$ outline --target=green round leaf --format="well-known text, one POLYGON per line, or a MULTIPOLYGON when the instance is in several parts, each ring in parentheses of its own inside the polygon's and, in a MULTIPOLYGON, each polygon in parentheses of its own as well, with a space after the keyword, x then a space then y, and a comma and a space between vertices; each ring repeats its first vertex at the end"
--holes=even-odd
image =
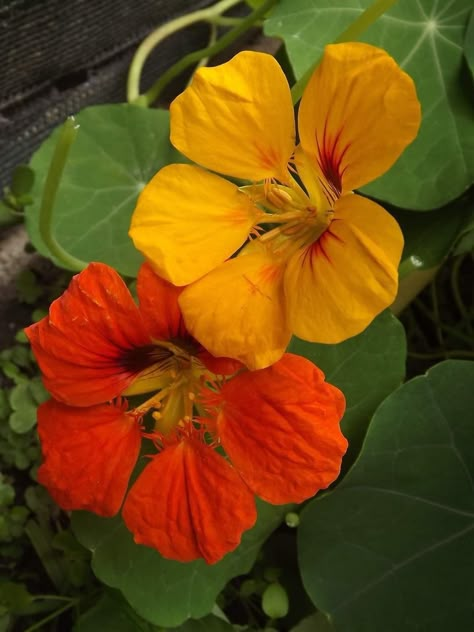
POLYGON ((174 632, 236 632, 236 628, 224 620, 214 615, 209 615, 201 619, 190 619, 180 626, 172 631, 174 632))
MULTIPOLYGON (((77 114, 76 121, 80 127, 66 164, 56 199, 53 216, 53 233, 61 246, 74 256, 85 261, 99 261, 109 264, 125 275, 134 276, 142 260, 141 256, 134 248, 128 234, 130 220, 138 195, 154 174, 167 163, 181 161, 182 157, 169 145, 169 113, 163 110, 151 109, 125 104, 92 106, 77 114)), ((33 191, 34 203, 26 209, 26 224, 31 241, 41 254, 52 258, 39 233, 39 212, 43 187, 58 136, 58 128, 33 156, 30 165, 37 175, 33 191)), ((55 263, 62 264, 53 258, 55 263)))
POLYGON ((171 627, 179 625, 189 618, 201 618, 212 611, 217 595, 231 578, 249 571, 255 560, 262 543, 279 524, 288 510, 288 506, 275 507, 259 501, 258 521, 254 528, 244 534, 241 545, 217 564, 208 565, 202 560, 185 564, 165 559, 152 549, 134 544, 132 536, 119 518, 106 519, 84 512, 73 513, 73 530, 79 541, 93 553, 92 567, 97 577, 107 585, 119 589, 138 614, 154 624, 171 627))
POLYGON ((73 632, 104 632, 106 629, 114 632, 153 632, 156 628, 140 618, 120 595, 111 591, 105 593, 94 606, 79 617, 74 626, 73 632))
POLYGON ((34 599, 24 584, 7 581, 0 581, 0 607, 5 607, 10 613, 21 614, 28 610, 28 608, 34 599))
POLYGON ((330 622, 326 616, 322 612, 318 612, 302 620, 296 627, 292 628, 291 632, 335 632, 335 629, 330 622))
POLYGON ((474 222, 474 202, 471 195, 467 195, 445 207, 426 214, 415 213, 408 211, 394 209, 389 212, 397 219, 403 232, 405 241, 401 264, 399 270, 400 278, 403 278, 415 270, 423 270, 432 268, 440 264, 448 255, 456 244, 455 250, 456 254, 469 249, 469 241, 472 245, 473 235, 472 230, 474 222))
POLYGON ((407 383, 387 398, 375 413, 360 455, 350 472, 334 491, 310 502, 302 513, 298 532, 300 566, 305 587, 316 606, 330 615, 336 629, 341 632, 365 632, 370 629, 388 632, 445 632, 449 630, 468 630, 472 628, 472 570, 474 562, 474 429, 471 416, 474 405, 474 362, 448 361, 435 366, 428 373, 407 383))
MULTIPOLYGON (((397 163, 382 177, 364 189, 369 194, 400 207, 423 210, 439 207, 456 198, 472 183, 474 170, 474 132, 471 89, 461 81, 463 62, 463 40, 466 24, 472 5, 472 0, 455 0, 435 3, 431 0, 399 0, 389 11, 363 33, 362 40, 386 49, 415 81, 423 112, 423 122, 417 139, 404 153, 397 163)), ((301 76, 321 55, 326 44, 330 43, 352 23, 371 4, 371 0, 297 0, 281 0, 267 21, 265 31, 267 35, 280 36, 284 40, 297 77, 301 76)))
POLYGON ((9 422, 11 429, 15 432, 20 434, 28 432, 36 423, 36 418, 37 402, 34 397, 31 387, 31 382, 26 381, 15 386, 10 393, 10 404, 13 410, 9 418, 9 422))
POLYGON ((309 343, 293 337, 289 347, 289 351, 305 356, 322 369, 326 376, 326 380, 341 389, 346 398, 346 411, 341 425, 344 435, 349 439, 349 450, 344 462, 351 462, 358 452, 371 417, 376 408, 384 398, 402 383, 405 374, 406 344, 404 328, 388 309, 374 320, 364 332, 337 345, 329 345, 309 343))
POLYGON ((464 54, 472 76, 474 77, 474 9, 471 13, 467 28, 465 33, 464 42, 464 54))

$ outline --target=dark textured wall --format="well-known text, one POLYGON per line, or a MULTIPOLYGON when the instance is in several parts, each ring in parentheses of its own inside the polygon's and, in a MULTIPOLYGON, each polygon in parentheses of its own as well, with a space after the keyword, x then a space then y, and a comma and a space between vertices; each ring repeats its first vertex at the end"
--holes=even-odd
MULTIPOLYGON (((7 2, 0 0, 0 186, 8 184, 12 170, 18 163, 26 161, 53 127, 60 123, 68 116, 91 104, 124 101, 126 97, 126 80, 128 68, 133 54, 139 44, 151 30, 176 16, 208 5, 210 0, 15 0, 7 2)), ((143 88, 148 87, 165 70, 186 53, 205 45, 207 40, 207 27, 203 25, 191 28, 171 37, 158 47, 147 62, 143 76, 143 88)))

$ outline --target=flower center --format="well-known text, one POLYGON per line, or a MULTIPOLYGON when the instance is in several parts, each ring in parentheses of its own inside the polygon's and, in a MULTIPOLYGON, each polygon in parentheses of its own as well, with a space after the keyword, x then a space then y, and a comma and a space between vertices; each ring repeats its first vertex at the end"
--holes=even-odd
POLYGON ((200 402, 195 400, 200 392, 204 381, 214 381, 220 379, 209 371, 199 359, 191 352, 196 350, 189 344, 181 346, 181 341, 165 342, 159 341, 154 345, 136 350, 133 357, 143 355, 149 358, 150 362, 160 360, 141 372, 133 383, 123 394, 128 395, 133 395, 146 392, 155 391, 147 400, 134 409, 134 414, 141 418, 148 414, 153 418, 154 432, 164 437, 171 437, 180 429, 194 419, 195 405, 200 413, 200 402))
POLYGON ((188 372, 191 368, 195 371, 198 365, 202 368, 200 363, 192 354, 193 349, 186 343, 182 344, 178 341, 157 341, 149 345, 124 351, 120 359, 120 363, 124 370, 134 375, 134 380, 122 394, 127 395, 137 395, 161 389, 176 381, 182 374, 188 372))
POLYGON ((283 257, 291 256, 295 251, 305 247, 317 241, 331 223, 334 213, 331 208, 319 209, 297 183, 293 182, 292 188, 273 183, 267 183, 259 186, 249 187, 248 193, 263 210, 259 224, 279 224, 258 236, 260 242, 270 244, 274 253, 283 257))

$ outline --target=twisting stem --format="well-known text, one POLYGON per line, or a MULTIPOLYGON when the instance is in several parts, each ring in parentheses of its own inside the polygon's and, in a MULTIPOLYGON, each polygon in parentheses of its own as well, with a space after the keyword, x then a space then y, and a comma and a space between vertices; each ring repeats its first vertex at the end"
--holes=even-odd
MULTIPOLYGON (((217 39, 217 32, 218 28, 216 24, 211 22, 210 27, 210 33, 208 46, 210 46, 214 45, 217 39)), ((200 59, 196 67, 196 70, 201 67, 206 66, 209 60, 209 56, 207 56, 200 59)), ((193 78, 191 78, 189 82, 191 82, 193 78)))
POLYGON ((57 191, 67 159, 70 149, 76 137, 79 126, 75 121, 74 117, 70 116, 61 128, 45 182, 39 214, 39 230, 41 238, 53 256, 67 268, 76 271, 83 270, 87 265, 87 263, 73 256, 63 249, 57 241, 52 232, 52 218, 57 191))
POLYGON ((160 26, 147 37, 141 44, 134 55, 129 71, 127 82, 127 101, 131 103, 135 102, 140 96, 140 80, 143 67, 147 59, 155 47, 167 37, 176 32, 191 25, 201 21, 211 21, 241 1, 242 0, 223 0, 210 7, 203 9, 178 17, 160 26))
POLYGON ((140 97, 144 105, 151 105, 158 97, 169 82, 190 66, 204 57, 209 57, 216 54, 229 45, 243 33, 260 19, 279 0, 267 0, 258 8, 241 21, 238 26, 229 31, 212 45, 189 54, 184 57, 166 71, 145 94, 140 97))
MULTIPOLYGON (((353 41, 359 38, 362 33, 395 4, 398 0, 375 0, 357 19, 334 40, 334 43, 339 43, 353 41)), ((294 105, 300 100, 306 86, 316 67, 319 63, 320 59, 318 59, 304 74, 294 85, 292 89, 292 96, 294 105)))

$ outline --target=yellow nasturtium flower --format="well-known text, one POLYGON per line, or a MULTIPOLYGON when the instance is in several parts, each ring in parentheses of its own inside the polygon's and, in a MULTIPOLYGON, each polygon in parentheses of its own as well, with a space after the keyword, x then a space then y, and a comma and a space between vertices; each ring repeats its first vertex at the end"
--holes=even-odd
POLYGON ((237 358, 251 368, 263 368, 280 359, 293 333, 311 342, 336 343, 360 333, 395 298, 403 239, 399 226, 383 207, 352 192, 387 171, 417 134, 420 121, 420 107, 412 80, 385 51, 360 42, 326 46, 323 59, 308 83, 299 107, 297 145, 292 101, 287 81, 275 58, 263 53, 243 52, 221 66, 199 69, 190 85, 171 105, 171 141, 175 147, 202 167, 177 163, 163 168, 143 190, 134 213, 130 234, 135 244, 160 275, 177 286, 187 285, 179 299, 187 328, 213 355, 237 358), (211 172, 216 172, 251 183, 241 187, 211 172))

